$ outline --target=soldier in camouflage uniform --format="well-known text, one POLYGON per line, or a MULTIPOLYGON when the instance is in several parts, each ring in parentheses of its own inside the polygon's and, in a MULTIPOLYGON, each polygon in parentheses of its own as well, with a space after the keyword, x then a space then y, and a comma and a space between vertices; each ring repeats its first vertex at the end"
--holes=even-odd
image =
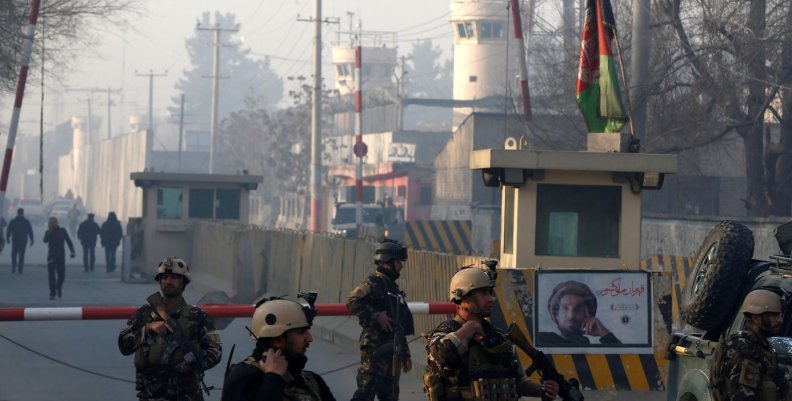
POLYGON ((723 341, 716 351, 710 380, 714 401, 760 401, 783 400, 787 389, 783 375, 783 370, 779 367, 774 353, 767 339, 779 334, 783 320, 780 296, 771 290, 759 289, 750 292, 746 297, 740 309, 745 319, 743 330, 733 334, 723 341))
POLYGON ((362 330, 359 341, 361 356, 361 362, 357 375, 357 389, 351 401, 373 401, 375 396, 381 401, 398 401, 399 371, 407 372, 411 370, 412 363, 405 336, 415 334, 412 316, 404 300, 404 293, 400 291, 396 282, 407 259, 406 247, 396 241, 385 239, 376 247, 374 258, 376 268, 375 272, 362 282, 351 292, 346 305, 359 319, 362 330), (397 366, 393 366, 394 340, 395 332, 398 343, 397 366), (395 322, 396 308, 399 308, 400 322, 395 322))
POLYGON ((267 400, 336 401, 325 381, 316 373, 303 370, 307 362, 306 351, 313 339, 310 330, 313 318, 316 314, 313 302, 315 298, 308 300, 308 306, 289 300, 274 297, 260 302, 257 306, 252 319, 252 335, 256 343, 253 353, 240 363, 233 365, 226 378, 223 388, 222 401, 262 401, 267 400))
POLYGON ((428 335, 427 350, 427 366, 424 373, 424 388, 430 401, 517 400, 522 396, 540 397, 544 394, 549 400, 554 400, 560 387, 554 380, 535 383, 527 378, 518 360, 512 343, 486 319, 491 312, 495 299, 493 293, 494 283, 487 271, 474 267, 466 267, 456 273, 449 284, 450 299, 459 306, 457 314, 452 318, 442 323, 428 335))
MULTIPOLYGON (((139 308, 121 331, 118 338, 118 346, 123 355, 135 354, 136 380, 137 397, 141 401, 196 401, 203 400, 202 390, 199 377, 191 365, 184 360, 184 356, 190 352, 182 350, 168 326, 151 305, 147 304, 139 308)), ((220 339, 213 322, 206 312, 199 308, 186 304, 182 295, 190 279, 189 269, 186 263, 180 259, 168 257, 161 262, 156 271, 155 279, 159 282, 164 306, 167 313, 180 325, 188 341, 198 348, 197 355, 205 369, 211 368, 220 361, 222 353, 220 339)))

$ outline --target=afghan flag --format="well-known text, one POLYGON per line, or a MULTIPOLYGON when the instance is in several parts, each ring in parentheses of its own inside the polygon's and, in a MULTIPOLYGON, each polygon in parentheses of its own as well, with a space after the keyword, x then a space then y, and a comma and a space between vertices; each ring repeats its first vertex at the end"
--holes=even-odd
POLYGON ((611 48, 611 44, 615 31, 615 21, 609 0, 587 0, 586 11, 583 29, 576 93, 576 98, 586 123, 588 132, 620 132, 624 124, 628 119, 622 103, 615 64, 611 48))

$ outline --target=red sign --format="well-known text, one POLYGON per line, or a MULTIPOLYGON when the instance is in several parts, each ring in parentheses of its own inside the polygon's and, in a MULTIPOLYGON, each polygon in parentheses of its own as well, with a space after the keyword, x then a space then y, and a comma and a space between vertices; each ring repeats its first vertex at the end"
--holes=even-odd
POLYGON ((364 142, 360 142, 355 144, 353 148, 353 152, 356 156, 361 158, 367 155, 368 150, 367 146, 364 142))

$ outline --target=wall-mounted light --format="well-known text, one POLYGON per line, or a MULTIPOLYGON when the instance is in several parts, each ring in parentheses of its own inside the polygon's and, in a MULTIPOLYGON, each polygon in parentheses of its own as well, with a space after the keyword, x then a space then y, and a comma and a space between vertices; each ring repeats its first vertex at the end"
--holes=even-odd
POLYGON ((664 173, 658 172, 645 172, 641 173, 636 173, 636 181, 640 182, 641 188, 651 190, 657 190, 661 189, 663 184, 664 178, 664 173))

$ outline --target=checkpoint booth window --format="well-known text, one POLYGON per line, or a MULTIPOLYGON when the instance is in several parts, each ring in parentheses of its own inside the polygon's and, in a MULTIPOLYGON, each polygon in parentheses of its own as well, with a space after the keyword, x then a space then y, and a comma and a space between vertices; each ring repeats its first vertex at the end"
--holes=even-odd
POLYGON ((157 219, 172 220, 180 220, 182 217, 182 189, 179 187, 162 187, 157 189, 156 214, 157 219))
POLYGON ((537 187, 537 205, 535 246, 537 255, 556 256, 573 256, 619 258, 619 248, 622 187, 613 185, 574 185, 540 184, 537 187))
POLYGON ((188 214, 190 218, 210 219, 239 220, 240 216, 240 190, 236 189, 221 189, 193 188, 190 191, 188 214))

